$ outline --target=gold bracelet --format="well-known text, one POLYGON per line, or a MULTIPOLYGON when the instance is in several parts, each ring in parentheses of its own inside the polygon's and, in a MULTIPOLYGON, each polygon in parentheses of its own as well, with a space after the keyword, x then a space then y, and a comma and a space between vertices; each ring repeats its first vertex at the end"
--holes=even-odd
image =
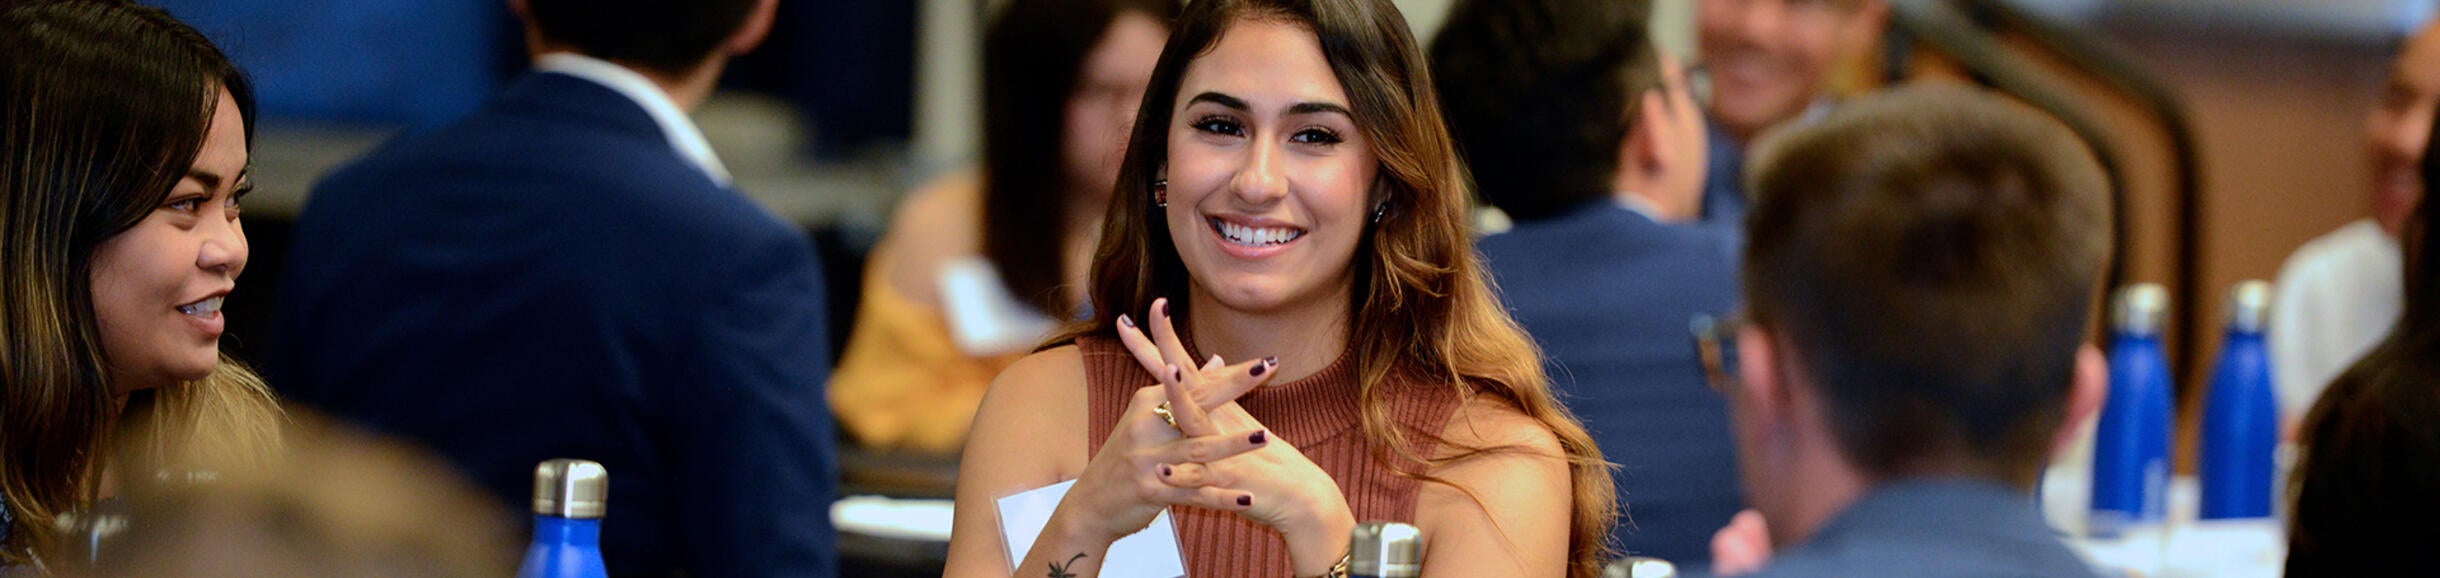
POLYGON ((1350 567, 1352 551, 1352 541, 1349 552, 1343 554, 1341 558, 1322 574, 1304 578, 1348 578, 1351 572, 1350 567))

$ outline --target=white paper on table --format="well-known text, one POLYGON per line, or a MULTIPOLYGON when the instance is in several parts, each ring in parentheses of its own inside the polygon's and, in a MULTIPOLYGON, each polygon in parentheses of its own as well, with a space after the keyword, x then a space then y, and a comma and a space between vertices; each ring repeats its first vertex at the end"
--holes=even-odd
MULTIPOLYGON (((1180 547, 1168 512, 1164 510, 1144 529, 1112 543, 1101 566, 1100 576, 1111 578, 1182 578, 1185 574, 1180 547)), ((1013 570, 1033 545, 1058 505, 1075 482, 1071 480, 997 499, 997 508, 1010 566, 1013 570)))
POLYGON ((953 344, 963 353, 980 357, 1026 351, 1058 327, 1059 322, 1037 311, 1030 305, 1018 299, 1004 283, 995 267, 981 257, 964 257, 942 264, 936 280, 944 317, 950 327, 953 344))

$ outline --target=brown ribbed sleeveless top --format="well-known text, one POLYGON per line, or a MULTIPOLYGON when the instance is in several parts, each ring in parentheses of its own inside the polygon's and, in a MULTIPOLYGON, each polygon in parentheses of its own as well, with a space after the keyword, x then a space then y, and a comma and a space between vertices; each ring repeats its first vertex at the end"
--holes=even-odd
MULTIPOLYGON (((1375 460, 1360 424, 1357 380, 1352 356, 1344 354, 1324 370, 1296 382, 1266 386, 1241 397, 1237 403, 1281 440, 1291 444, 1334 479, 1357 521, 1395 521, 1413 523, 1419 481, 1399 475, 1375 460)), ((1279 533, 1229 512, 1176 505, 1171 512, 1190 578, 1253 577, 1285 577, 1291 574, 1290 555, 1279 533)), ((1156 382, 1113 336, 1095 335, 1077 339, 1087 377, 1089 413, 1089 452, 1097 453, 1114 428, 1136 389, 1156 382)), ((1429 455, 1428 440, 1437 437, 1462 400, 1455 390, 1447 386, 1394 377, 1382 387, 1391 419, 1403 430, 1415 455, 1429 455)), ((1188 342, 1192 360, 1203 356, 1188 342)))

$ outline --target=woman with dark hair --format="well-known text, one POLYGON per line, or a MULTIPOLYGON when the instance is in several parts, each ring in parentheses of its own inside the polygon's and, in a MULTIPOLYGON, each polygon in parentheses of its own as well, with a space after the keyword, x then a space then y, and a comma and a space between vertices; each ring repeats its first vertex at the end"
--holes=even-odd
POLYGON ((1470 248, 1470 202, 1424 59, 1398 11, 1386 0, 1197 0, 1188 6, 1151 76, 1095 253, 1091 315, 997 377, 978 414, 960 471, 947 576, 1096 576, 1113 542, 1169 511, 1189 576, 1317 576, 1344 572, 1350 529, 1360 521, 1402 521, 1422 528, 1426 576, 1591 577, 1599 573, 1616 499, 1599 453, 1580 424, 1552 398, 1536 348, 1500 308, 1470 248), (1075 481, 1027 552, 1003 551, 995 499, 1071 479, 1075 481))
POLYGON ((200 464, 245 466, 276 449, 281 414, 259 379, 216 349, 225 322, 218 308, 247 261, 237 199, 246 192, 252 100, 243 76, 206 38, 158 10, 115 1, 25 2, 0 13, 0 152, 0 298, 0 450, 8 457, 0 474, 1 566, 57 567, 69 558, 61 521, 126 485, 190 479, 207 473, 200 464))
MULTIPOLYGON (((2306 414, 2297 433, 2303 452, 2292 477, 2291 531, 2285 575, 2293 577, 2382 575, 2440 566, 2440 530, 2433 530, 2432 520, 2440 519, 2440 277, 2440 255, 2428 249, 2435 211, 2426 196, 2406 222, 2401 237, 2404 256, 2404 311, 2399 321, 2378 345, 2334 379, 2306 414)), ((2440 182, 2440 155, 2425 155, 2420 162, 2423 182, 2440 182)), ((2440 138, 2440 122, 2434 123, 2431 134, 2440 138)))
POLYGON ((859 442, 872 447, 947 454, 958 450, 988 381, 1081 307, 1087 266, 1135 108, 1178 5, 1176 0, 1015 0, 999 11, 984 39, 984 162, 979 173, 957 174, 912 195, 902 204, 888 233, 872 253, 853 335, 830 385, 830 400, 840 422, 859 442))

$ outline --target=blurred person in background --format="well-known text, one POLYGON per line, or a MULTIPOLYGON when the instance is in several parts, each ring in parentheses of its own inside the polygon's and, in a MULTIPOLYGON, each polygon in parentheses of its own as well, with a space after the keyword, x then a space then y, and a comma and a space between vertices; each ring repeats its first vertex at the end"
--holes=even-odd
POLYGON ((277 450, 282 413, 258 378, 218 350, 224 319, 219 310, 249 257, 238 202, 251 186, 248 173, 253 99, 243 76, 207 38, 159 10, 116 1, 0 3, 0 163, 0 352, 0 453, 0 568, 64 570, 84 564, 82 527, 72 520, 102 499, 149 484, 213 474, 212 468, 245 468, 277 450))
POLYGON ((1766 576, 2093 576, 2092 570, 2045 523, 2030 492, 2050 457, 2101 404, 2107 370, 2098 348, 2084 342, 2097 287, 2109 257, 2109 186, 2094 155, 2063 124, 1995 94, 1957 87, 1920 87, 1858 99, 1811 126, 1767 139, 1759 153, 1743 280, 1750 321, 1698 334, 1730 406, 1742 478, 1758 516, 1743 514, 1718 537, 1715 571, 1766 576))
POLYGON ((758 46, 772 22, 775 0, 511 0, 536 66, 482 109, 452 124, 397 138, 331 174, 317 186, 296 226, 278 322, 286 347, 272 353, 283 394, 361 426, 431 447, 506 504, 526 504, 536 463, 555 458, 593 459, 608 469, 611 512, 602 525, 603 556, 614 576, 830 576, 837 571, 830 507, 837 482, 833 427, 823 391, 828 369, 822 274, 806 235, 731 188, 730 176, 685 112, 708 99, 728 58, 758 46))
POLYGON ((2428 130, 2440 105, 2440 22, 2433 22, 2408 38, 2395 60, 2382 96, 2365 121, 2365 144, 2371 167, 2370 215, 2308 242, 2287 259, 2279 273, 2268 332, 2282 418, 2291 430, 2331 380, 2380 343, 2400 317, 2403 298, 2399 236, 2414 207, 2424 196, 2425 182, 2417 171, 2429 145, 2428 130))
POLYGON ((978 413, 959 473, 948 577, 1098 576, 1115 542, 1170 512, 1188 576, 1320 576, 1347 562, 1351 530, 1358 521, 1402 521, 1422 530, 1425 576, 1595 577, 1602 567, 1615 496, 1592 439, 1549 391, 1537 350, 1499 306, 1470 250, 1470 201, 1425 60, 1398 10, 1387 0, 1197 0, 1187 5, 1150 78, 1093 261, 1092 318, 1071 324, 1045 348, 998 376, 978 413), (1029 550, 1006 551, 994 499, 1074 479, 1029 550))
POLYGON ((287 435, 286 451, 266 466, 221 476, 204 483, 166 485, 129 494, 127 508, 131 525, 104 546, 109 552, 93 574, 97 578, 179 576, 189 578, 297 578, 320 577, 450 578, 506 577, 516 573, 519 526, 487 494, 455 477, 446 464, 411 447, 376 439, 331 423, 303 418, 287 435))
POLYGON ((1087 268, 1136 109, 1178 6, 1177 0, 1016 0, 1001 8, 984 39, 984 164, 979 170, 952 176, 911 195, 901 206, 888 233, 872 252, 855 330, 831 384, 830 401, 841 425, 861 444, 875 448, 949 455, 959 448, 990 379, 1082 308, 1087 268))
MULTIPOLYGON (((2440 518, 2440 320, 2440 257, 2428 248, 2435 211, 2426 201, 2401 224, 2405 248, 2403 316, 2382 341, 2335 379, 2308 410, 2298 433, 2303 452, 2294 470, 2286 576, 2301 577, 2381 575, 2440 565, 2440 534, 2430 522, 2440 518)), ((2418 163, 2425 183, 2440 178, 2440 160, 2427 155, 2418 163)), ((2425 120, 2430 131, 2440 132, 2440 123, 2425 120)))
POLYGON ((1887 0, 1697 0, 1696 17, 1698 50, 1709 80, 1709 155, 1703 207, 1704 220, 1738 224, 1749 200, 1744 186, 1748 147, 1773 128, 1815 121, 1834 106, 1831 83, 1842 58, 1861 53, 1877 42, 1887 23, 1887 0))
POLYGON ((1686 329, 1696 315, 1726 316, 1736 300, 1736 264, 1733 228, 1691 222, 1700 215, 1705 146, 1702 116, 1675 61, 1657 53, 1646 32, 1650 4, 1640 0, 1463 0, 1455 6, 1432 44, 1433 68, 1452 133, 1481 196, 1507 213, 1516 224, 1477 243, 1510 311, 1543 349, 1554 388, 1620 469, 1612 472, 1626 512, 1612 533, 1628 554, 1661 558, 1699 568, 1709 558, 1709 536, 1742 508, 1724 400, 1708 388, 1686 329))

